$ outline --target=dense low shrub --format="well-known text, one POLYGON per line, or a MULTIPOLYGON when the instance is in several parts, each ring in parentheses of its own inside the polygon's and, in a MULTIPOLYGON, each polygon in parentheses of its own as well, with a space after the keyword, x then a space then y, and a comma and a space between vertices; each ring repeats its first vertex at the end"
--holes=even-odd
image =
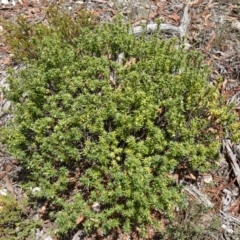
POLYGON ((56 33, 61 40, 70 44, 74 45, 75 39, 77 37, 81 34, 82 29, 86 26, 93 29, 97 22, 96 17, 90 13, 79 9, 75 11, 75 12, 72 16, 68 13, 62 10, 58 7, 53 6, 48 8, 45 14, 44 13, 39 22, 34 23, 21 15, 17 18, 16 22, 0 20, 0 21, 4 28, 4 35, 7 39, 6 44, 10 45, 11 49, 14 54, 14 58, 15 62, 20 62, 27 58, 28 59, 35 59, 40 56, 42 51, 40 42, 47 36, 51 37, 52 33, 56 33))
POLYGON ((218 89, 210 84, 208 80, 210 72, 199 53, 193 52, 187 53, 177 40, 160 41, 157 35, 148 36, 144 34, 138 38, 129 34, 129 27, 124 25, 119 21, 89 28, 85 27, 73 42, 63 41, 61 34, 53 28, 50 34, 44 35, 35 42, 36 46, 39 50, 37 57, 25 62, 26 68, 19 72, 12 71, 9 78, 10 90, 5 92, 5 96, 12 102, 11 112, 14 116, 9 125, 1 129, 1 139, 7 145, 10 152, 21 161, 25 174, 25 188, 41 187, 41 191, 35 194, 34 198, 47 199, 49 203, 49 216, 57 223, 58 234, 64 234, 75 228, 77 224, 83 224, 86 230, 99 229, 107 232, 120 227, 125 233, 138 228, 144 233, 146 226, 160 227, 158 216, 171 216, 175 207, 183 203, 181 188, 175 185, 169 174, 180 164, 186 164, 194 170, 205 171, 213 167, 217 160, 221 139, 227 131, 235 135, 235 117, 219 95, 218 89))
POLYGON ((31 236, 32 239, 34 239, 36 229, 40 227, 40 222, 35 219, 31 219, 29 218, 29 214, 26 209, 27 203, 28 205, 27 201, 18 202, 15 198, 10 195, 0 195, 0 240, 6 240, 4 239, 15 240, 21 240, 31 236))

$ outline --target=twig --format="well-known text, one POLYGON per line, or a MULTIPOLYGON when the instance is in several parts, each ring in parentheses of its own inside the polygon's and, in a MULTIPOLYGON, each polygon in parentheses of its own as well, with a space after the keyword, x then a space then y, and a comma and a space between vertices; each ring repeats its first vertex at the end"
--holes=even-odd
POLYGON ((238 184, 240 187, 240 169, 238 164, 237 163, 236 158, 236 154, 234 154, 232 148, 230 144, 230 140, 228 139, 226 139, 224 144, 226 151, 226 153, 230 161, 230 163, 234 172, 235 175, 237 179, 238 184))

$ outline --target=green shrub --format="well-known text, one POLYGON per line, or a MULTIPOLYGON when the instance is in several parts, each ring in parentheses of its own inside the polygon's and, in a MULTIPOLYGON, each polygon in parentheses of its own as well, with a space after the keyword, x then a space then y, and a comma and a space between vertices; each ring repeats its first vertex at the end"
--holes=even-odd
POLYGON ((76 227, 76 221, 79 217, 78 225, 82 223, 87 231, 98 229, 108 232, 119 227, 125 232, 140 228, 143 235, 146 226, 153 226, 156 230, 161 226, 155 216, 171 216, 175 207, 184 203, 180 187, 174 185, 173 180, 167 176, 180 164, 184 163, 200 171, 205 171, 213 167, 218 159, 220 140, 229 129, 234 135, 236 126, 232 127, 236 119, 219 95, 217 87, 212 86, 208 81, 210 70, 203 62, 201 54, 194 52, 187 53, 177 40, 160 41, 156 35, 135 37, 129 34, 129 27, 121 24, 121 20, 113 23, 103 24, 94 28, 85 27, 73 43, 62 40, 62 35, 56 30, 38 39, 36 47, 40 49, 38 57, 25 63, 26 68, 18 72, 12 71, 9 78, 10 90, 5 92, 5 96, 13 103, 10 111, 14 116, 9 125, 1 129, 2 141, 7 144, 9 151, 20 160, 23 167, 27 173, 25 177, 25 186, 29 188, 38 186, 42 189, 34 196, 47 199, 51 205, 49 214, 57 225, 58 234, 63 235, 76 227), (125 54, 122 64, 118 62, 120 52, 125 54), (92 208, 97 202, 99 209, 92 208))
POLYGON ((10 195, 5 196, 1 195, 0 196, 0 240, 6 240, 4 239, 13 240, 20 240, 24 239, 32 234, 32 239, 34 238, 34 234, 36 234, 32 231, 34 230, 38 227, 40 227, 40 223, 37 220, 33 219, 28 219, 28 215, 25 208, 27 206, 27 202, 18 202, 10 195))
POLYGON ((26 58, 29 59, 35 59, 39 57, 42 51, 40 42, 47 36, 51 37, 52 33, 57 33, 59 38, 63 41, 74 45, 75 38, 81 34, 82 28, 86 27, 93 28, 97 21, 95 17, 90 13, 82 10, 76 10, 76 12, 72 17, 70 14, 63 11, 58 7, 54 6, 50 6, 46 12, 45 18, 42 21, 34 23, 25 18, 21 15, 17 18, 16 22, 0 20, 3 26, 4 30, 4 35, 7 40, 6 43, 10 46, 16 62, 20 62, 26 58))

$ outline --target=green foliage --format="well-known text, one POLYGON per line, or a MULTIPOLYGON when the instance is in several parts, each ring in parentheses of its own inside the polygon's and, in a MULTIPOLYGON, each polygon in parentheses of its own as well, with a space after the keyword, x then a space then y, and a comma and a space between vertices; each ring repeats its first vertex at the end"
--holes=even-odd
MULTIPOLYGON (((231 124, 236 122, 230 108, 224 105, 217 88, 209 84, 208 79, 210 70, 203 62, 202 56, 195 52, 186 53, 183 47, 179 45, 176 39, 161 42, 156 35, 148 37, 144 35, 137 38, 129 34, 129 27, 124 25, 119 20, 115 22, 99 26, 82 28, 80 34, 74 38, 74 42, 64 41, 56 26, 37 40, 33 50, 40 49, 25 64, 26 68, 18 72, 12 71, 9 78, 10 90, 5 90, 5 95, 12 103, 11 113, 14 117, 8 126, 1 129, 1 140, 7 144, 10 152, 20 160, 23 167, 27 172, 25 182, 27 188, 39 186, 41 190, 35 197, 48 199, 54 211, 49 214, 58 226, 58 233, 63 235, 76 227, 76 220, 79 216, 83 217, 82 223, 87 231, 100 228, 106 233, 118 227, 127 232, 136 227, 141 228, 143 234, 147 225, 151 225, 157 230, 160 226, 153 213, 164 214, 171 217, 174 208, 182 204, 181 188, 176 186, 168 176, 179 164, 186 163, 194 169, 205 171, 213 167, 218 159, 219 141, 230 127, 234 135, 236 127, 231 124), (124 53, 123 63, 118 63, 120 53, 124 53), (99 209, 93 207, 97 202, 99 209)), ((34 26, 34 34, 44 26, 34 26)))
POLYGON ((41 41, 47 36, 51 37, 52 33, 57 33, 61 40, 70 44, 74 44, 75 38, 81 34, 82 28, 86 27, 93 28, 96 23, 96 19, 93 15, 88 12, 82 10, 78 10, 76 14, 72 17, 67 13, 55 6, 50 6, 47 11, 44 19, 38 23, 33 23, 29 21, 21 15, 17 18, 16 23, 2 20, 1 22, 5 31, 4 33, 7 43, 10 47, 14 56, 14 61, 20 62, 25 59, 30 59, 37 58, 40 56, 42 49, 41 45, 41 41))
MULTIPOLYGON (((13 197, 9 195, 5 196, 0 195, 0 239, 3 240, 7 239, 12 240, 20 240, 25 239, 25 238, 30 236, 31 232, 34 234, 33 230, 40 226, 39 222, 33 219, 28 219, 25 210, 26 205, 27 207, 27 203, 20 203, 16 201, 13 197)), ((34 235, 31 237, 34 238, 34 235)))

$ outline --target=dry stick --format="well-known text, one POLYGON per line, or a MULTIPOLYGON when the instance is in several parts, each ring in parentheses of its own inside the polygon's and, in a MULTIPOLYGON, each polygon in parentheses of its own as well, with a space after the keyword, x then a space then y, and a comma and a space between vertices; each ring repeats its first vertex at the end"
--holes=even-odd
POLYGON ((224 219, 229 221, 230 222, 234 222, 239 225, 240 225, 240 220, 234 217, 233 217, 226 213, 221 210, 218 212, 220 212, 220 216, 224 219))
POLYGON ((188 28, 190 24, 191 18, 189 14, 189 5, 186 5, 186 7, 184 9, 183 17, 181 21, 181 25, 179 26, 180 32, 180 37, 183 38, 186 34, 188 30, 188 28))
POLYGON ((237 163, 236 158, 236 154, 233 153, 232 148, 230 142, 229 138, 228 140, 227 138, 225 141, 224 139, 224 144, 226 151, 227 156, 229 157, 230 163, 234 172, 235 175, 237 179, 238 184, 240 187, 240 169, 237 163))
POLYGON ((170 24, 160 24, 160 26, 156 23, 147 24, 146 28, 141 26, 139 26, 133 27, 131 31, 130 32, 131 34, 138 35, 145 31, 148 33, 151 33, 156 31, 160 31, 169 32, 173 34, 178 34, 182 38, 185 36, 189 26, 191 18, 190 19, 189 12, 189 5, 186 5, 184 9, 183 18, 182 16, 181 25, 178 27, 174 26, 170 24))
POLYGON ((194 185, 190 184, 184 187, 184 190, 188 192, 192 195, 207 207, 213 208, 214 206, 214 205, 208 198, 208 196, 199 191, 194 185))
POLYGON ((231 182, 223 186, 218 187, 214 189, 209 189, 208 192, 217 193, 217 195, 220 191, 225 189, 232 185, 237 179, 236 176, 231 182))

